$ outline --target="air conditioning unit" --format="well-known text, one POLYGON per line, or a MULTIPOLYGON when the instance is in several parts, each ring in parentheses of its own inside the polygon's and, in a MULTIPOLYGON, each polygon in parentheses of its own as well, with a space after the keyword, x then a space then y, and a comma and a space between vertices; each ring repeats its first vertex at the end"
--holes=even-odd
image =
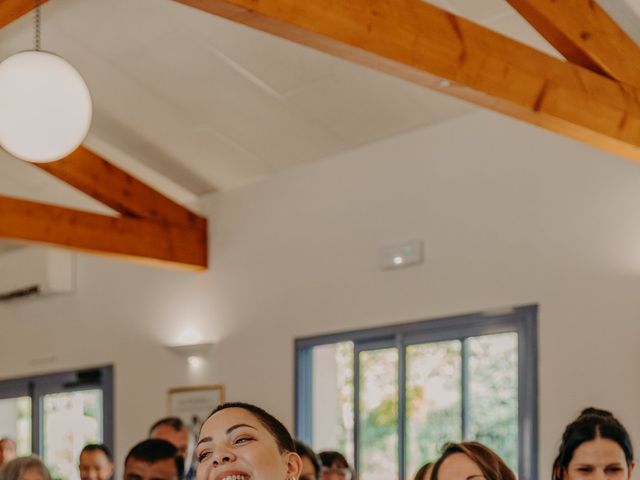
POLYGON ((74 291, 76 270, 75 259, 75 253, 62 250, 37 247, 25 247, 0 254, 0 301, 7 301, 35 295, 45 295, 67 293, 74 291))

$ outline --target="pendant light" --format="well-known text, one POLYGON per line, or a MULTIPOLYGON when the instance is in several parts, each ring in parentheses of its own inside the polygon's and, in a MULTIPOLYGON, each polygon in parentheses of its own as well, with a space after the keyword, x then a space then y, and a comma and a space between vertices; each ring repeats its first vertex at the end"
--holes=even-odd
POLYGON ((73 152, 82 142, 88 133, 91 122, 92 108, 90 93, 86 84, 78 72, 65 60, 58 55, 40 50, 40 5, 35 9, 35 49, 14 54, 0 63, 0 146, 15 157, 31 162, 40 163, 58 160, 73 152))

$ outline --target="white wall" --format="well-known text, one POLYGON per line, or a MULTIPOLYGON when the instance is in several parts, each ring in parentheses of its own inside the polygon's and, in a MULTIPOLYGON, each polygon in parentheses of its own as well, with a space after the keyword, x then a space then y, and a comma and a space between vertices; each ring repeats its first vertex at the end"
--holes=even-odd
POLYGON ((292 169, 268 180, 203 199, 211 220, 211 271, 201 274, 162 271, 89 256, 79 257, 79 290, 72 296, 1 306, 0 378, 93 365, 115 363, 117 453, 121 459, 131 445, 142 436, 153 419, 163 414, 165 390, 170 386, 224 382, 229 399, 251 401, 267 407, 291 425, 293 417, 293 341, 294 337, 532 303, 540 304, 540 467, 545 479, 563 426, 583 407, 592 404, 611 409, 628 424, 636 440, 640 442, 640 380, 636 370, 640 360, 640 166, 485 111, 307 166, 292 169), (162 347, 190 325, 202 330, 204 337, 219 341, 202 370, 190 373, 184 361, 162 347), (381 271, 376 264, 379 247, 415 237, 426 240, 425 265, 397 271, 381 271))

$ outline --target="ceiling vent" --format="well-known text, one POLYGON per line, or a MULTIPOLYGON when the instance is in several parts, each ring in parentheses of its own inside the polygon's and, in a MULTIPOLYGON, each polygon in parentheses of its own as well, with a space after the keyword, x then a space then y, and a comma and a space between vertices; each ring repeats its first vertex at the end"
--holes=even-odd
POLYGON ((38 295, 46 295, 72 292, 75 288, 75 253, 60 250, 44 248, 34 248, 28 247, 10 251, 0 255, 0 301, 4 302, 32 297, 38 295))

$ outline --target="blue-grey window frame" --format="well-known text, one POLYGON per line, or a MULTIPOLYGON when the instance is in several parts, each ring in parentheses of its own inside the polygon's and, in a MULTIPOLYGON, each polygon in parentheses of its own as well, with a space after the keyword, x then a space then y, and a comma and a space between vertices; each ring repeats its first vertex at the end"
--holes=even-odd
MULTIPOLYGON (((312 389, 313 381, 312 349, 317 346, 348 341, 354 342, 354 386, 359 384, 357 352, 366 349, 366 345, 388 345, 398 347, 399 355, 398 381, 399 385, 398 440, 399 478, 405 478, 404 445, 406 421, 405 412, 405 347, 409 345, 458 339, 462 341, 464 358, 464 340, 469 337, 510 332, 518 333, 518 408, 519 478, 523 480, 538 480, 538 360, 537 305, 528 305, 501 311, 476 313, 369 329, 349 331, 295 339, 295 431, 298 438, 311 444, 313 419, 312 389)), ((354 388, 354 449, 357 468, 359 446, 358 423, 358 388, 354 388)), ((462 384, 463 409, 462 413, 463 435, 466 431, 465 384, 464 378, 462 384)))

